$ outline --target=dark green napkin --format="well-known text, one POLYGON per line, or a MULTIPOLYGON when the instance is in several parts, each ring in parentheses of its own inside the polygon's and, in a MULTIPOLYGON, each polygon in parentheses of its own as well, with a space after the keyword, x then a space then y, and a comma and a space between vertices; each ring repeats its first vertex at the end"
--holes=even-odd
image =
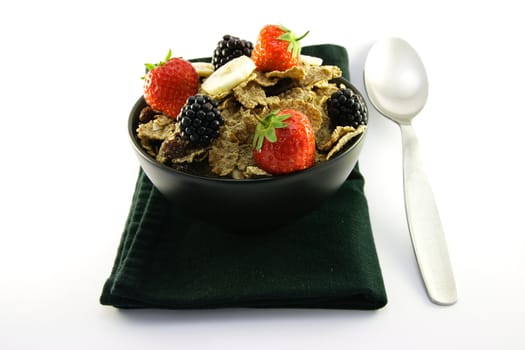
MULTIPOLYGON (((100 300, 101 304, 124 308, 209 308, 232 307, 377 309, 386 305, 387 299, 371 229, 367 202, 363 191, 364 179, 357 166, 337 194, 321 207, 292 223, 268 233, 244 234, 225 231, 202 222, 194 222, 174 211, 141 170, 139 174, 131 206, 112 271, 104 286, 100 300)), ((302 53, 323 58, 325 64, 337 64, 348 79, 348 56, 345 48, 335 45, 319 45, 304 48, 302 53)))

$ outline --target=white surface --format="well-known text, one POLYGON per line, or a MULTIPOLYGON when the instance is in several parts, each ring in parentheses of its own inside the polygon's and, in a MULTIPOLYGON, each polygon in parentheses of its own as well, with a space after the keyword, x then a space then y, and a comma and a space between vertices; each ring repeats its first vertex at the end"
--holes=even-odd
POLYGON ((523 179, 523 85, 525 80, 522 13, 514 2, 389 2, 359 1, 344 5, 328 2, 305 6, 294 2, 264 1, 285 10, 261 9, 251 4, 234 11, 235 2, 122 2, 11 1, 0 4, 0 46, 2 115, 0 193, 0 348, 5 349, 312 349, 331 348, 524 349, 525 285, 523 179), (141 91, 142 63, 161 59, 169 48, 183 57, 209 56, 221 35, 229 33, 253 39, 265 23, 283 23, 299 32, 312 31, 303 44, 338 43, 350 50, 352 80, 362 89, 362 66, 366 51, 374 40, 386 36, 402 36, 419 51, 428 71, 430 86, 429 102, 414 122, 442 218, 458 286, 459 302, 451 307, 438 307, 427 300, 415 262, 404 217, 399 130, 395 123, 371 113, 369 137, 361 158, 376 244, 389 299, 388 305, 379 311, 305 310, 120 311, 97 303, 101 288, 111 269, 139 167, 126 137, 126 116, 141 91))

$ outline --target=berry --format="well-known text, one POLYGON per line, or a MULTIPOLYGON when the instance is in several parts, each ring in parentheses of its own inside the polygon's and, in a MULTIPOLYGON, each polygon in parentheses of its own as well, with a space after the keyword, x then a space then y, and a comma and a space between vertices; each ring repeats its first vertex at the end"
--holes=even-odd
POLYGON ((171 50, 169 50, 165 60, 156 64, 146 64, 147 73, 144 79, 144 98, 148 105, 154 109, 172 118, 176 118, 189 96, 196 94, 200 85, 199 77, 194 67, 187 61, 180 58, 171 58, 171 50))
POLYGON ((297 38, 295 34, 288 29, 282 26, 272 25, 266 25, 260 32, 251 56, 255 63, 258 70, 263 72, 274 71, 284 71, 298 65, 301 49, 300 40, 306 36, 308 32, 297 38))
POLYGON ((269 114, 257 124, 253 144, 254 148, 253 152, 253 156, 256 163, 260 168, 272 174, 285 174, 305 169, 314 165, 316 151, 314 131, 308 117, 299 111, 292 109, 284 109, 280 111, 274 111, 269 114))
POLYGON ((356 128, 360 125, 367 125, 368 121, 368 116, 367 107, 363 99, 360 95, 356 94, 349 88, 341 88, 330 96, 326 103, 328 115, 334 124, 334 125, 345 126, 351 126, 356 128))
POLYGON ((195 95, 188 98, 187 102, 182 109, 176 120, 179 124, 181 132, 182 139, 187 141, 196 146, 208 146, 212 140, 219 136, 219 127, 225 122, 217 108, 217 101, 206 95, 195 95))
POLYGON ((244 55, 250 57, 252 53, 253 47, 252 41, 243 40, 237 37, 229 35, 224 35, 222 39, 218 43, 216 48, 213 54, 212 61, 215 70, 222 66, 233 59, 240 56, 244 55))

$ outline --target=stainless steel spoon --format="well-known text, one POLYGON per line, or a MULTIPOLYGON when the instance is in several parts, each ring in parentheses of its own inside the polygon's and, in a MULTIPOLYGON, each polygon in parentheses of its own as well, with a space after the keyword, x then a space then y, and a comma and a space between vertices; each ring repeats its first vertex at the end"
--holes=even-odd
POLYGON ((417 137, 411 123, 412 119, 422 110, 428 98, 428 80, 424 66, 417 52, 405 41, 399 38, 389 38, 376 42, 369 51, 364 68, 364 81, 366 91, 373 106, 382 114, 398 124, 402 133, 403 156, 403 171, 406 213, 413 247, 419 267, 428 295, 432 302, 442 305, 450 305, 456 302, 457 294, 455 282, 442 226, 429 181, 424 170, 417 137))

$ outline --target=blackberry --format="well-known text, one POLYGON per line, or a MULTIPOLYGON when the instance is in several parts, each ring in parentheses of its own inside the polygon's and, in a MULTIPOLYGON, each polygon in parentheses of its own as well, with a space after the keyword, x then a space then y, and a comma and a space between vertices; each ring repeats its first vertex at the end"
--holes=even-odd
POLYGON ((228 62, 237 57, 244 55, 250 57, 253 49, 253 45, 250 41, 244 40, 234 36, 228 35, 224 35, 222 39, 218 43, 213 55, 212 59, 212 63, 215 69, 217 69, 228 62))
POLYGON ((354 92, 349 88, 341 88, 333 94, 327 101, 327 111, 330 118, 335 125, 344 126, 351 126, 356 128, 360 125, 367 125, 368 121, 368 114, 367 107, 362 97, 354 92))
POLYGON ((212 140, 216 138, 219 134, 219 128, 225 122, 217 108, 217 101, 206 95, 194 95, 189 98, 176 119, 180 127, 182 139, 188 141, 195 146, 208 146, 212 140))

